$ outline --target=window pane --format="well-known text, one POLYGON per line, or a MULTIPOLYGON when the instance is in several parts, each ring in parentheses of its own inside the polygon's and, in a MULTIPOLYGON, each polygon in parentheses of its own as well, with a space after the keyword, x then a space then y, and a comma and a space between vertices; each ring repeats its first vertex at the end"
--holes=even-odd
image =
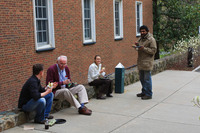
POLYGON ((85 34, 85 38, 87 38, 88 34, 86 29, 84 30, 85 34))
POLYGON ((36 14, 36 18, 38 18, 38 11, 36 6, 35 8, 36 14))
POLYGON ((42 18, 42 9, 40 8, 38 8, 38 12, 39 18, 42 18))
POLYGON ((39 20, 37 22, 37 29, 38 31, 42 30, 41 22, 43 21, 39 20))
POLYGON ((35 0, 35 6, 38 6, 38 0, 35 0))
POLYGON ((38 0, 38 6, 42 6, 42 0, 38 0))
POLYGON ((116 20, 116 27, 119 27, 119 20, 116 20))
POLYGON ((115 12, 115 18, 119 18, 119 12, 115 12))
POLYGON ((139 3, 137 3, 136 15, 136 19, 137 25, 136 24, 137 28, 136 26, 137 30, 137 33, 141 32, 139 30, 139 29, 141 25, 141 11, 140 13, 141 9, 141 4, 139 3))
POLYGON ((84 26, 85 38, 86 40, 91 39, 91 11, 90 4, 90 0, 84 0, 84 26))
POLYGON ((115 2, 115 11, 119 11, 119 2, 115 2))
POLYGON ((120 36, 120 6, 119 8, 120 4, 119 2, 115 2, 115 34, 116 36, 120 36))
POLYGON ((42 6, 46 6, 46 0, 42 0, 42 6))
POLYGON ((47 42, 47 36, 46 32, 43 32, 43 42, 47 42))
POLYGON ((90 0, 84 0, 84 8, 90 8, 90 0))
POLYGON ((48 21, 42 21, 43 26, 42 27, 43 30, 47 30, 46 23, 48 21))
POLYGON ((116 35, 119 35, 119 31, 118 33, 119 29, 116 27, 116 35))
POLYGON ((42 33, 40 32, 38 32, 38 40, 37 38, 38 42, 42 42, 42 33))
POLYGON ((90 10, 85 10, 84 13, 85 17, 84 15, 85 18, 90 18, 90 10))
POLYGON ((44 18, 48 17, 46 15, 46 8, 43 8, 43 18, 44 18))

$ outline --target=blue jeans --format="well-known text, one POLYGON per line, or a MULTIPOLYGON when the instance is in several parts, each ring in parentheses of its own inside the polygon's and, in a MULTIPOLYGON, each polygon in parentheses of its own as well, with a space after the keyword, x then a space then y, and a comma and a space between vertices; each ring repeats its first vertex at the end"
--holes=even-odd
POLYGON ((50 93, 42 98, 41 98, 36 101, 33 99, 29 100, 26 104, 22 106, 22 110, 26 112, 29 112, 36 111, 35 122, 42 122, 40 121, 45 120, 45 117, 48 117, 51 110, 51 108, 53 100, 53 94, 52 92, 50 93))
POLYGON ((152 94, 152 85, 151 72, 149 71, 139 70, 140 80, 140 81, 142 85, 142 94, 145 94, 147 96, 152 96, 153 92, 152 94))

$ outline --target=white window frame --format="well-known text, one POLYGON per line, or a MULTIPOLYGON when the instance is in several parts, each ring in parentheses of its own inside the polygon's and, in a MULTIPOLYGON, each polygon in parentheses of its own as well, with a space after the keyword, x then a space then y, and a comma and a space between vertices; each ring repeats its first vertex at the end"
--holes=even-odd
POLYGON ((95 21, 95 0, 89 0, 90 2, 90 12, 91 22, 90 20, 91 24, 91 38, 89 39, 85 38, 85 24, 84 9, 84 0, 82 0, 82 20, 83 34, 83 42, 84 44, 88 44, 95 43, 96 41, 96 36, 95 21))
POLYGON ((139 27, 143 25, 143 7, 142 9, 143 6, 141 1, 136 1, 135 4, 135 8, 136 22, 136 36, 140 36, 140 34, 139 27), (136 5, 139 5, 139 17, 138 17, 137 13, 138 15, 138 6, 136 5), (137 20, 139 19, 139 24, 137 20))
POLYGON ((33 0, 33 11, 34 21, 35 41, 35 47, 36 51, 41 51, 50 50, 55 48, 55 44, 54 31, 54 23, 53 19, 54 21, 53 14, 53 0, 46 0, 47 4, 46 2, 47 9, 47 13, 46 16, 47 14, 48 32, 48 42, 46 42, 38 43, 37 36, 37 27, 36 22, 37 20, 36 15, 35 4, 35 0, 33 0))
POLYGON ((114 21, 114 38, 117 39, 122 39, 123 37, 123 0, 113 0, 113 7, 114 21), (120 31, 119 35, 116 35, 116 25, 115 10, 115 2, 119 2, 119 25, 120 29, 119 27, 119 33, 120 31))

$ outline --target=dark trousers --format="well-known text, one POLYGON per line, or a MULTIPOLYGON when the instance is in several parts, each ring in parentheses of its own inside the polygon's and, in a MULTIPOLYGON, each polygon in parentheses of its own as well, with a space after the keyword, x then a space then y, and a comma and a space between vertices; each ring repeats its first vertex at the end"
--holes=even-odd
POLYGON ((98 89, 99 93, 106 94, 111 94, 113 90, 112 80, 106 79, 96 79, 88 84, 91 86, 96 86, 99 90, 98 89))

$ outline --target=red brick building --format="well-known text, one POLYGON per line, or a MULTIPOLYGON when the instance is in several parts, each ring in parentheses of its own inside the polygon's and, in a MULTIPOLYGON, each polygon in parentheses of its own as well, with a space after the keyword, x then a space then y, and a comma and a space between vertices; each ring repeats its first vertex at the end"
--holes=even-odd
MULTIPOLYGON (((58 56, 61 55, 67 55, 68 59, 68 65, 71 71, 73 81, 84 84, 87 83, 87 74, 89 65, 93 62, 93 59, 96 54, 101 55, 103 63, 106 67, 108 73, 113 73, 116 65, 120 62, 126 67, 136 64, 137 54, 135 50, 131 47, 136 40, 138 35, 137 32, 138 27, 144 24, 148 26, 152 33, 153 25, 152 0, 1 0, 0 3, 0 102, 0 111, 10 110, 17 107, 18 98, 22 87, 25 82, 32 74, 32 65, 36 63, 43 63, 46 71, 49 66, 55 63, 58 56)), ((45 80, 43 77, 42 83, 44 86, 45 80)))

